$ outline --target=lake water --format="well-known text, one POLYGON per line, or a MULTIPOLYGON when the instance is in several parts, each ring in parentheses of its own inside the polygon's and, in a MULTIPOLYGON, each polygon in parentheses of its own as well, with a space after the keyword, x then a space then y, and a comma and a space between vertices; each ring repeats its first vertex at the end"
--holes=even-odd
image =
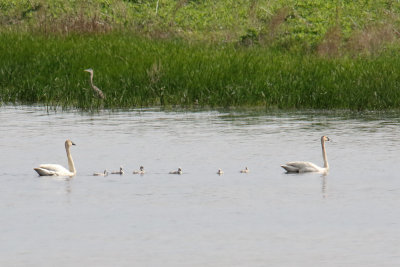
POLYGON ((76 112, 47 112, 44 107, 2 106, 0 112, 0 266, 400 266, 400 163, 400 113, 302 112, 269 112, 243 111, 229 112, 205 111, 189 112, 162 111, 154 109, 110 112, 104 111, 94 114, 76 112), (316 174, 286 174, 279 164, 294 160, 307 160, 322 166, 320 138, 324 134, 334 140, 326 144, 331 169, 327 177, 316 174), (75 178, 39 177, 32 169, 42 163, 58 163, 67 167, 64 142, 68 138, 77 144, 70 149, 78 172, 75 178), (105 170, 118 170, 122 165, 126 174, 96 177, 91 174, 105 170), (142 176, 132 174, 142 164, 148 172, 142 176), (172 175, 167 172, 182 167, 184 175, 172 175), (251 172, 245 175, 238 172, 247 165, 251 172), (216 174, 219 167, 226 172, 221 177, 216 174))

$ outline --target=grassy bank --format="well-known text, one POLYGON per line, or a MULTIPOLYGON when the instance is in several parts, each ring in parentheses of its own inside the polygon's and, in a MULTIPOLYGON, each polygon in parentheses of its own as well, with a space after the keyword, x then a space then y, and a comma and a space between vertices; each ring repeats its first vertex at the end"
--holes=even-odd
POLYGON ((374 57, 322 57, 312 54, 299 54, 258 46, 245 48, 234 44, 214 45, 199 43, 191 44, 181 40, 154 40, 123 33, 118 33, 95 35, 75 35, 46 37, 38 35, 6 33, 0 35, 0 98, 3 103, 42 103, 46 105, 88 109, 100 107, 109 108, 123 108, 162 105, 227 107, 228 106, 264 106, 268 108, 286 108, 345 109, 359 110, 364 109, 398 109, 400 105, 400 61, 396 48, 374 57), (82 71, 87 68, 94 68, 94 82, 106 95, 106 100, 100 100, 94 96, 89 83, 89 74, 82 71))
POLYGON ((180 38, 190 41, 204 40, 215 43, 230 42, 246 45, 276 46, 298 51, 317 51, 324 54, 337 54, 344 50, 370 53, 380 49, 388 43, 396 42, 400 33, 400 2, 392 0, 355 0, 351 1, 337 0, 332 1, 320 0, 226 0, 222 1, 214 0, 76 0, 72 1, 56 0, 0 0, 0 30, 25 31, 43 34, 56 34, 67 35, 71 33, 102 33, 120 30, 133 32, 137 35, 147 36, 158 39, 180 38))

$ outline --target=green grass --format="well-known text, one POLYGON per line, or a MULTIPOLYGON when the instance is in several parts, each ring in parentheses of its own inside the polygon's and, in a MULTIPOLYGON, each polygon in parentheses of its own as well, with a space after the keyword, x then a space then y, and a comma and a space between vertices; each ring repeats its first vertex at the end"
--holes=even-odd
POLYGON ((57 0, 0 0, 0 30, 33 31, 45 34, 53 33, 66 34, 73 32, 83 33, 90 32, 107 32, 121 29, 155 38, 168 38, 178 36, 187 40, 205 40, 215 42, 241 42, 245 40, 247 44, 273 45, 296 51, 314 51, 326 40, 326 35, 333 28, 338 28, 340 40, 336 40, 338 46, 343 49, 349 46, 353 49, 364 48, 359 42, 371 42, 370 37, 375 41, 391 42, 396 39, 400 30, 400 2, 393 0, 336 0, 332 1, 320 0, 192 0, 75 0, 71 1, 57 0))
POLYGON ((391 0, 326 1, 322 0, 228 0, 224 1, 202 0, 0 0, 0 101, 4 103, 43 104, 49 106, 76 107, 81 109, 145 107, 149 106, 258 107, 288 109, 292 108, 372 110, 396 109, 400 107, 398 76, 399 63, 400 2, 391 0), (89 74, 82 70, 92 67, 95 71, 94 82, 106 95, 105 101, 96 98, 89 84, 89 74))
POLYGON ((338 58, 322 57, 312 54, 301 54, 284 52, 270 47, 250 47, 246 48, 232 44, 215 45, 200 43, 190 43, 180 40, 154 40, 137 36, 123 32, 114 34, 53 36, 47 37, 41 35, 4 33, 0 35, 0 99, 2 103, 41 104, 51 106, 74 107, 85 110, 100 108, 123 108, 157 106, 172 106, 191 107, 197 105, 205 107, 255 106, 288 109, 293 108, 370 110, 396 109, 400 108, 400 92, 399 88, 400 74, 400 58, 396 56, 399 52, 394 48, 377 56, 349 57, 343 56, 338 58), (94 82, 106 95, 106 100, 99 100, 92 92, 89 82, 89 74, 82 70, 92 67, 95 71, 94 82))

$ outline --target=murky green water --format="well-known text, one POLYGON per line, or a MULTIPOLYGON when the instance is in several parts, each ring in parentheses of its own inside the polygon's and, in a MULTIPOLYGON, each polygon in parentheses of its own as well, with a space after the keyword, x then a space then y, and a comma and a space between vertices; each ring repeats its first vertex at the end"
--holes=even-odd
POLYGON ((43 108, 2 106, 0 110, 0 266, 321 266, 397 266, 400 262, 400 176, 400 114, 393 113, 303 112, 254 113, 250 112, 167 112, 152 110, 90 114, 71 112, 46 113, 43 108), (331 171, 326 177, 317 174, 287 175, 279 165, 292 160, 308 160, 322 166, 321 150, 319 141, 320 135, 327 135, 335 141, 326 144, 331 171), (57 163, 68 166, 63 143, 68 137, 78 145, 71 150, 78 172, 73 179, 39 177, 32 169, 42 163, 57 163), (122 176, 93 177, 93 171, 118 170, 121 164, 127 173, 122 176), (148 172, 142 176, 132 174, 142 164, 148 172), (181 166, 184 172, 181 176, 167 174, 181 166), (251 172, 245 175, 238 172, 247 165, 251 172), (219 167, 226 172, 221 177, 216 174, 219 167))

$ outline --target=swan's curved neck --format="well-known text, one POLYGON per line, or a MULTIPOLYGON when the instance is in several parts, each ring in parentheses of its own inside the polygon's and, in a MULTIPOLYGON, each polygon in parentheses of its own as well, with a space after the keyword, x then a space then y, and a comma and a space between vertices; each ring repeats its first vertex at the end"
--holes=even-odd
POLYGON ((322 154, 323 156, 324 163, 324 167, 325 169, 329 169, 329 165, 328 161, 325 147, 325 143, 324 139, 321 139, 322 154))
POLYGON ((74 175, 76 174, 76 170, 74 164, 70 151, 70 146, 67 145, 67 144, 65 145, 68 161, 69 171, 73 173, 74 175))

